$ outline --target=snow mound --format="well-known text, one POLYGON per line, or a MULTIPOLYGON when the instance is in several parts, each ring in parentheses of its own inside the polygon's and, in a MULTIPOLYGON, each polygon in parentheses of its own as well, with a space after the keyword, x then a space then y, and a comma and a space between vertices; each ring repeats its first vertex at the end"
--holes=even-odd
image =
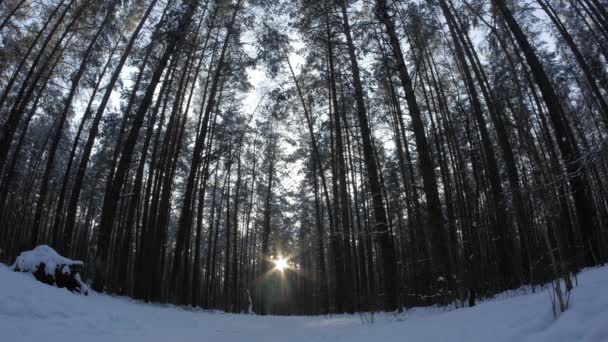
POLYGON ((70 266, 76 265, 80 267, 84 265, 82 261, 77 261, 66 258, 57 253, 54 249, 47 245, 40 245, 30 251, 22 252, 17 258, 15 264, 11 267, 15 270, 23 272, 36 272, 41 264, 45 264, 45 273, 48 275, 54 275, 58 266, 62 266, 62 273, 67 274, 71 273, 70 266))
POLYGON ((45 245, 40 245, 30 251, 22 252, 17 258, 15 264, 11 267, 14 271, 31 273, 39 282, 62 288, 67 288, 69 291, 87 295, 89 291, 88 287, 82 280, 80 276, 80 272, 84 264, 80 261, 72 260, 62 256, 49 246, 45 245))

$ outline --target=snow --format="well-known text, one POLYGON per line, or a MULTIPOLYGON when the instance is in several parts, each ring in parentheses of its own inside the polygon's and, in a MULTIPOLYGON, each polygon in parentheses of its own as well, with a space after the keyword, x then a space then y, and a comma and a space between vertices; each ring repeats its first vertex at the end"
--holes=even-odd
POLYGON ((136 342, 175 341, 287 341, 291 342, 310 341, 373 341, 377 342, 388 341, 533 341, 537 342, 582 341, 608 341, 608 267, 589 269, 579 275, 579 286, 574 289, 568 310, 555 319, 552 312, 548 290, 544 289, 533 294, 523 290, 508 293, 470 308, 453 309, 437 308, 418 308, 399 314, 375 313, 373 324, 362 324, 370 320, 371 314, 305 317, 285 317, 225 314, 221 312, 182 308, 168 305, 145 304, 123 297, 115 297, 93 293, 87 297, 74 295, 64 289, 55 288, 35 281, 31 274, 14 272, 0 263, 0 340, 13 342, 28 341, 88 341, 136 342))
POLYGON ((19 271, 26 272, 36 272, 39 264, 44 263, 45 267, 45 273, 48 275, 54 275, 58 265, 64 265, 61 271, 65 274, 69 274, 70 272, 69 266, 76 265, 83 265, 82 261, 75 261, 64 257, 60 255, 52 248, 46 245, 40 245, 30 251, 22 252, 17 258, 15 263, 12 267, 13 269, 17 268, 19 271))

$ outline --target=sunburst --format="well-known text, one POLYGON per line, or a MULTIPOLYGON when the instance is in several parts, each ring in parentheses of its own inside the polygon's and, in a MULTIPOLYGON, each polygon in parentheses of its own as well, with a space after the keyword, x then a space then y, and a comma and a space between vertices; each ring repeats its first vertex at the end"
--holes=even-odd
POLYGON ((287 259, 282 257, 283 256, 279 256, 274 260, 273 261, 275 265, 275 270, 280 271, 278 272, 283 272, 289 267, 288 265, 288 261, 287 259))

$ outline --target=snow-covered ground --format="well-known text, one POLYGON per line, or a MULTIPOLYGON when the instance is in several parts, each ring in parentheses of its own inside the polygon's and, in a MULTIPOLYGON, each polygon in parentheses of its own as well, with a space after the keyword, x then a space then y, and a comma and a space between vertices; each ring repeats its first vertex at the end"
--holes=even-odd
POLYGON ((578 287, 574 290, 568 311, 555 320, 550 307, 550 298, 546 289, 532 294, 503 295, 474 307, 453 310, 433 308, 414 309, 400 315, 376 314, 374 324, 363 324, 359 315, 342 315, 330 317, 264 317, 249 315, 236 315, 141 303, 125 298, 94 294, 87 296, 73 294, 64 289, 54 288, 35 281, 31 275, 13 272, 0 263, 0 342, 35 341, 89 342, 96 341, 162 342, 203 341, 280 341, 284 342, 315 341, 381 342, 386 341, 533 341, 537 342, 580 341, 608 341, 608 267, 592 269, 580 274, 578 287))

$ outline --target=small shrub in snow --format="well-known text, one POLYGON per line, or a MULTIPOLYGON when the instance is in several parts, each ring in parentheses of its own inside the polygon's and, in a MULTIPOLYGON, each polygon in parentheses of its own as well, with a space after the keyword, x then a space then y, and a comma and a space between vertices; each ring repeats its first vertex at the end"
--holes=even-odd
POLYGON ((22 252, 17 258, 15 264, 11 267, 15 271, 32 273, 37 280, 46 284, 70 290, 69 291, 88 295, 88 286, 80 279, 80 272, 84 264, 82 261, 71 260, 60 255, 53 249, 46 245, 40 245, 30 251, 22 252))

